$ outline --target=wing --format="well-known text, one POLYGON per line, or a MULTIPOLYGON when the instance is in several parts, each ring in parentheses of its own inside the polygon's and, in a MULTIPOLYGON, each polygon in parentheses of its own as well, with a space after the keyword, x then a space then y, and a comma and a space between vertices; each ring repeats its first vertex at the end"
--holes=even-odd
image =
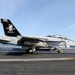
POLYGON ((18 42, 19 44, 23 44, 25 42, 35 42, 35 43, 39 41, 43 41, 41 39, 30 37, 22 37, 18 42))
POLYGON ((32 37, 23 37, 18 41, 18 45, 24 46, 22 45, 27 45, 27 44, 32 46, 33 45, 34 45, 39 42, 43 42, 44 39, 32 37))

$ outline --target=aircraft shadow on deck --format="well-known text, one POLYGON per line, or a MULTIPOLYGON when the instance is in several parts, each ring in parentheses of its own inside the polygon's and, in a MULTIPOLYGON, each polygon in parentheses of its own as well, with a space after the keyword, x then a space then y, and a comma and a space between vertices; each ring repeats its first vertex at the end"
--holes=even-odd
MULTIPOLYGON (((29 55, 29 54, 25 52, 27 51, 21 48, 0 48, 0 53, 5 53, 5 55, 14 56, 29 55)), ((60 54, 56 52, 58 51, 46 51, 40 50, 42 51, 38 50, 34 52, 33 55, 40 54, 60 54)), ((64 54, 70 53, 69 54, 71 53, 75 53, 75 49, 74 51, 73 49, 74 52, 71 52, 71 49, 70 51, 69 49, 70 52, 68 52, 68 49, 67 52, 65 49, 64 52, 65 50, 64 54)), ((63 54, 63 53, 62 52, 62 54, 63 54)))

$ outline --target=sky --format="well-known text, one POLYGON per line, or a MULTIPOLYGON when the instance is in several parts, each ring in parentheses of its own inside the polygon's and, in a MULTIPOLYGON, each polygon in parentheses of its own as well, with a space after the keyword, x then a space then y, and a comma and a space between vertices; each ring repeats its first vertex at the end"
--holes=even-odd
MULTIPOLYGON (((55 35, 61 35, 73 40, 75 40, 75 32, 74 34, 75 30, 75 0, 0 0, 0 18, 4 18, 8 19, 7 18, 11 20, 11 21, 19 31, 22 35, 27 36, 40 36, 55 35)), ((3 36, 4 34, 3 28, 1 22, 0 24, 0 36, 3 36)))

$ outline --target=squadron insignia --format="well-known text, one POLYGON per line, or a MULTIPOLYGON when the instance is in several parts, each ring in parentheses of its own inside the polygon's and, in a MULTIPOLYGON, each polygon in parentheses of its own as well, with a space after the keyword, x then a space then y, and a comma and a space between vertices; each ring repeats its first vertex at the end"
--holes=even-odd
POLYGON ((14 28, 12 24, 8 24, 10 25, 6 28, 8 31, 8 33, 14 33, 15 28, 14 28))

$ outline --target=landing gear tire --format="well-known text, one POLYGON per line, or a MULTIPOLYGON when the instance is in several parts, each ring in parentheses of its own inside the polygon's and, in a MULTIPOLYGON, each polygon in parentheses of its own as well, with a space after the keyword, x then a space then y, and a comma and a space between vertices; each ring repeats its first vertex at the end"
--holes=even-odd
POLYGON ((35 48, 31 49, 29 49, 25 52, 31 54, 35 51, 35 48))
POLYGON ((62 50, 58 50, 58 53, 63 53, 63 51, 62 50))
POLYGON ((33 50, 27 50, 26 53, 31 54, 33 53, 33 50))

